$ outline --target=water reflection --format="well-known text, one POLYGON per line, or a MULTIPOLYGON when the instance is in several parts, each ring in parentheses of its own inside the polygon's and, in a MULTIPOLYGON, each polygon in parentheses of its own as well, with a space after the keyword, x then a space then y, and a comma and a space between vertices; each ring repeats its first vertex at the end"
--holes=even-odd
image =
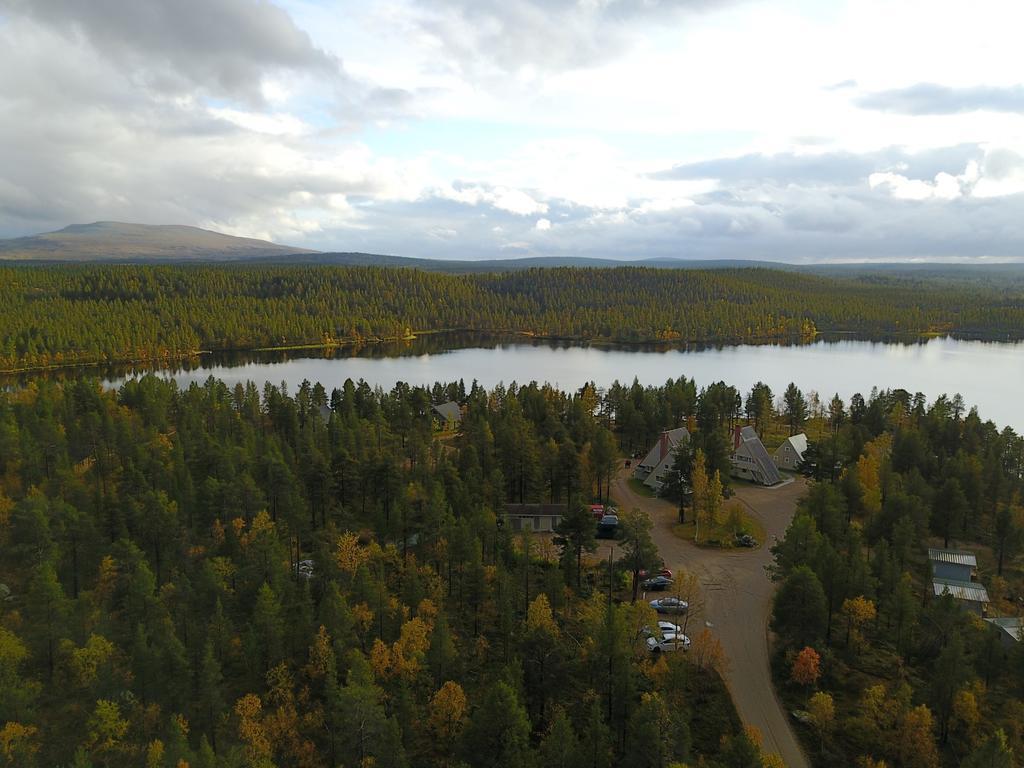
MULTIPOLYGON (((173 367, 119 366, 67 369, 43 374, 54 379, 92 375, 113 386, 150 370, 176 380, 183 386, 215 376, 228 382, 286 383, 291 391, 303 380, 320 381, 329 389, 352 377, 389 390, 398 380, 420 385, 460 379, 490 387, 498 383, 545 381, 567 389, 578 388, 589 380, 605 386, 616 380, 630 382, 635 377, 643 384, 663 384, 667 378, 683 375, 695 378, 700 386, 721 379, 745 391, 758 381, 765 381, 778 394, 793 380, 806 392, 817 391, 824 400, 836 392, 846 400, 857 391, 867 396, 873 387, 922 391, 930 400, 944 393, 961 393, 969 404, 976 404, 982 417, 1024 429, 1024 408, 1018 396, 1024 380, 1024 343, 981 342, 946 338, 910 342, 825 339, 808 344, 696 346, 692 347, 588 345, 479 334, 433 334, 405 342, 336 348, 205 355, 173 367)), ((20 383, 39 376, 26 374, 15 377, 20 383)))

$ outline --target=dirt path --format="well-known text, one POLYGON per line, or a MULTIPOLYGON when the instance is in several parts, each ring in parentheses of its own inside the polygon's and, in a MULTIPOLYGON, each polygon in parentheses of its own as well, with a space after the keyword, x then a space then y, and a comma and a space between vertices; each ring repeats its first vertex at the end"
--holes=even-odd
POLYGON ((729 660, 726 681, 743 724, 756 727, 763 734, 765 751, 778 753, 789 768, 808 768, 809 764, 793 732, 786 714, 776 696, 771 682, 767 634, 771 597, 776 586, 768 579, 765 569, 773 560, 769 550, 773 536, 782 538, 805 486, 802 479, 772 490, 740 483, 736 496, 764 526, 768 540, 755 550, 726 550, 702 549, 673 535, 672 526, 677 518, 676 508, 666 501, 639 495, 627 483, 632 471, 622 468, 613 485, 613 496, 623 510, 638 508, 649 514, 654 524, 652 535, 667 566, 674 570, 682 568, 699 574, 705 595, 703 611, 690 618, 688 632, 693 637, 705 622, 720 640, 729 660))

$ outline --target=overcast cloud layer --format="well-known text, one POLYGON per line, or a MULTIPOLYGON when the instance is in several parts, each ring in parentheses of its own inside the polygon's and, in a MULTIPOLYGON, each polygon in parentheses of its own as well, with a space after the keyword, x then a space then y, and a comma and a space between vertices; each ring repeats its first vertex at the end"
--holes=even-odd
POLYGON ((1017 0, 939 1, 827 0, 554 0, 394 0, 378 3, 311 0, 0 0, 0 237, 14 237, 96 220, 189 224, 311 248, 453 258, 537 255, 770 259, 787 261, 1024 258, 1024 96, 1018 52, 1024 9, 1017 0))

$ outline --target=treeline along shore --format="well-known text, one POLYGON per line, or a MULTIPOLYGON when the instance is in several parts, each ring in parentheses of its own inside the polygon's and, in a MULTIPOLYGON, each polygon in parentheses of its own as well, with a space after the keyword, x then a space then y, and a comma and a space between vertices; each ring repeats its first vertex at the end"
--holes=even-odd
POLYGON ((248 265, 92 265, 0 266, 0 370, 12 371, 81 364, 185 359, 200 352, 333 345, 402 339, 414 334, 449 330, 522 334, 573 340, 624 343, 757 343, 814 338, 819 333, 846 333, 868 338, 946 334, 1007 340, 1024 338, 1024 292, 1018 284, 962 283, 897 276, 832 277, 758 268, 697 270, 555 268, 484 274, 449 274, 397 268, 248 265))

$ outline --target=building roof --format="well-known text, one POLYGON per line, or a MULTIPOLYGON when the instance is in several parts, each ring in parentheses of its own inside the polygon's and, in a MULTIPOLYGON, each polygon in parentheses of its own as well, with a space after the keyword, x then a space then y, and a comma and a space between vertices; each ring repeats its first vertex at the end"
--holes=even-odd
POLYGON ((947 592, 956 599, 965 601, 987 603, 989 599, 987 591, 983 585, 973 582, 966 582, 947 579, 934 579, 933 584, 934 596, 940 596, 947 592))
POLYGON ((675 462, 674 445, 668 452, 661 462, 649 474, 644 480, 644 485, 658 491, 663 483, 663 478, 667 472, 671 471, 675 462))
POLYGON ((432 406, 434 411, 447 421, 461 421, 462 415, 461 408, 457 402, 450 401, 439 405, 432 406))
POLYGON ((734 446, 734 451, 738 451, 741 446, 744 448, 749 458, 753 460, 764 479, 764 483, 768 485, 774 485, 782 482, 782 477, 778 469, 762 443, 755 429, 751 426, 743 426, 738 432, 734 446))
POLYGON ((929 548, 928 552, 929 560, 935 562, 939 562, 972 567, 977 568, 977 561, 973 552, 964 550, 946 549, 929 548))
POLYGON ((987 618, 985 620, 1007 634, 1015 640, 1021 640, 1022 636, 1022 627, 1024 627, 1024 620, 1018 617, 1004 617, 1002 618, 987 618))
POLYGON ((688 430, 684 427, 673 429, 662 432, 644 459, 637 466, 642 467, 649 467, 653 470, 661 465, 680 443, 688 441, 689 437, 688 430))
POLYGON ((563 503, 507 503, 505 506, 505 514, 512 516, 565 515, 567 506, 563 503))
POLYGON ((789 444, 801 458, 806 451, 808 444, 807 436, 804 432, 799 434, 790 436, 782 445, 789 444))
POLYGON ((329 421, 332 413, 332 409, 327 405, 321 405, 318 409, 321 417, 325 422, 329 421))

